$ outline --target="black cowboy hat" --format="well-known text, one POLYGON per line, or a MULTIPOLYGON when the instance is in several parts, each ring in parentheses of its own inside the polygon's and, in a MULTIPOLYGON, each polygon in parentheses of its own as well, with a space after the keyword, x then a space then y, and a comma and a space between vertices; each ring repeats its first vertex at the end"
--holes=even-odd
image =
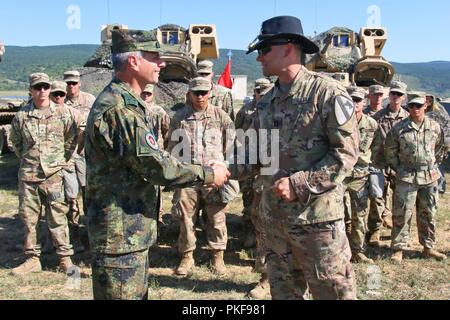
POLYGON ((301 22, 298 18, 291 16, 278 16, 265 21, 262 24, 261 32, 255 40, 249 45, 247 54, 248 54, 265 46, 278 39, 288 40, 289 42, 302 44, 303 52, 307 54, 312 54, 318 52, 319 50, 318 46, 311 40, 304 36, 303 30, 301 22))

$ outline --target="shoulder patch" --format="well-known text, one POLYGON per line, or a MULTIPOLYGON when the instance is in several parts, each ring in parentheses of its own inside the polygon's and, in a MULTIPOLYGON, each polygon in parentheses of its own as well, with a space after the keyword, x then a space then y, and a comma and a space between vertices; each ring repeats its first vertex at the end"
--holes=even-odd
POLYGON ((352 117, 355 111, 353 101, 344 96, 337 96, 335 100, 335 105, 334 110, 337 122, 339 126, 341 126, 347 123, 352 117))
POLYGON ((136 141, 137 153, 137 157, 148 156, 152 154, 156 151, 159 151, 159 147, 155 137, 152 131, 149 131, 138 126, 137 130, 136 141))
POLYGON ((157 151, 159 150, 159 147, 156 141, 155 137, 152 132, 148 132, 145 137, 145 140, 148 146, 154 150, 157 151))

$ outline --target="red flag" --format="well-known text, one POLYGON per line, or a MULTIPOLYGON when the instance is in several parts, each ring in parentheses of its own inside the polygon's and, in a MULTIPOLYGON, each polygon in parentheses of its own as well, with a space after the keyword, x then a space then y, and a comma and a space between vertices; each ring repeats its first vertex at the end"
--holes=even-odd
POLYGON ((231 77, 231 59, 230 59, 227 64, 224 71, 218 81, 218 84, 229 89, 232 89, 233 85, 233 83, 231 77))

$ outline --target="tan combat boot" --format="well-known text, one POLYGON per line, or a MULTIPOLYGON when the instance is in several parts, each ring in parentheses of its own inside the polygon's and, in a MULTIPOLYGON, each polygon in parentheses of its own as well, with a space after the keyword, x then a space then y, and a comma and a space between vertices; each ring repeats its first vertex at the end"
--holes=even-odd
POLYGON ((190 251, 183 254, 182 259, 178 267, 175 271, 175 274, 181 276, 186 276, 191 273, 195 264, 195 262, 193 256, 193 251, 190 251))
POLYGON ((256 238, 254 232, 250 231, 251 232, 248 232, 245 239, 243 243, 243 247, 247 249, 254 248, 256 245, 256 238))
POLYGON ((248 292, 247 296, 254 299, 261 300, 269 296, 270 296, 270 286, 267 274, 263 273, 259 282, 257 286, 250 291, 248 292))
POLYGON ((16 276, 30 274, 28 273, 38 272, 42 271, 42 267, 40 262, 39 257, 34 256, 30 258, 29 258, 23 263, 19 266, 13 269, 12 268, 11 274, 16 276))
POLYGON ((403 259, 403 251, 401 250, 396 250, 392 256, 391 255, 391 260, 395 263, 401 263, 403 259))
POLYGON ((66 274, 69 274, 73 272, 74 270, 73 271, 74 266, 70 257, 66 256, 68 257, 61 257, 59 263, 59 269, 66 274))
POLYGON ((214 250, 212 256, 211 266, 213 271, 215 274, 220 276, 225 274, 226 272, 226 268, 224 262, 224 257, 223 259, 224 251, 222 250, 214 250))
POLYGON ((350 260, 354 263, 368 263, 373 264, 374 262, 373 260, 367 257, 364 253, 360 252, 352 254, 352 259, 350 260))
POLYGON ((377 247, 380 247, 382 244, 380 240, 380 230, 375 230, 370 236, 369 241, 369 245, 377 247))
POLYGON ((447 259, 446 255, 439 252, 433 249, 429 248, 424 248, 423 253, 424 257, 427 258, 433 258, 439 261, 442 261, 447 259))

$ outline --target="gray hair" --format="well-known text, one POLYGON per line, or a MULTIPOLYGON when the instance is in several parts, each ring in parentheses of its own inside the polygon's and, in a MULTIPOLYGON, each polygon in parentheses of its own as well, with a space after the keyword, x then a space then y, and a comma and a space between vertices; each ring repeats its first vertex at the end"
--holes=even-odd
POLYGON ((112 54, 112 60, 114 71, 123 71, 126 69, 128 61, 128 57, 130 56, 134 56, 138 58, 143 58, 142 52, 140 51, 136 51, 136 52, 116 53, 112 54))

